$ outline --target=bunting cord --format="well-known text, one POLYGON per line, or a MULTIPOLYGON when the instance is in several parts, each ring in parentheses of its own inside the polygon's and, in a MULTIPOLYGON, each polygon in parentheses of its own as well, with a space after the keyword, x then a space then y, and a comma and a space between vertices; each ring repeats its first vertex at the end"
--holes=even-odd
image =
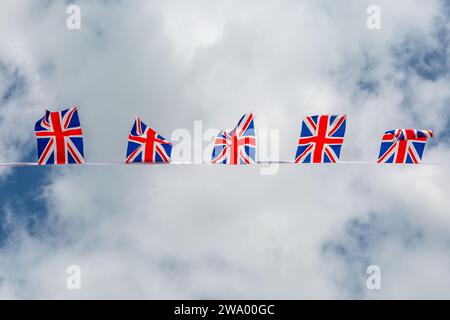
MULTIPOLYGON (((49 165, 40 165, 36 162, 18 162, 0 163, 0 167, 35 167, 50 166, 54 167, 63 166, 138 166, 159 165, 163 166, 172 165, 201 165, 224 166, 241 166, 239 165, 217 164, 206 162, 193 162, 173 161, 169 163, 136 163, 114 162, 85 162, 81 164, 49 165)), ((293 161, 282 161, 258 161, 254 164, 250 164, 253 165, 293 165, 342 165, 395 165, 404 165, 408 166, 409 164, 381 163, 365 161, 339 161, 335 163, 296 163, 293 161)), ((417 164, 410 164, 415 166, 419 165, 428 166, 439 166, 450 167, 450 163, 421 163, 417 164)))

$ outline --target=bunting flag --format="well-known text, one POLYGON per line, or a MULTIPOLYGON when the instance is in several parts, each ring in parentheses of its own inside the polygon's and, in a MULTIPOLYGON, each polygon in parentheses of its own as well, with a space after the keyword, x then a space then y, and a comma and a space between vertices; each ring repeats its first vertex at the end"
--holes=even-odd
POLYGON ((65 164, 80 164, 84 162, 83 145, 83 135, 79 119, 77 107, 72 107, 63 111, 55 112, 45 111, 45 115, 35 124, 35 134, 37 139, 38 159, 38 165, 65 164))
POLYGON ((128 145, 126 159, 126 163, 170 163, 172 144, 141 121, 140 117, 136 117, 135 121, 128 138, 128 145))
POLYGON ((256 163, 256 136, 254 126, 254 116, 251 114, 245 114, 240 120, 234 130, 229 133, 222 130, 218 135, 215 141, 212 156, 212 163, 217 164, 228 164, 232 165, 243 164, 252 164, 256 163))
POLYGON ((302 123, 301 132, 295 159, 295 163, 336 163, 340 157, 340 153, 344 138, 346 126, 346 115, 317 115, 313 116, 306 116, 302 123))
POLYGON ((377 163, 387 163, 410 164, 416 164, 420 163, 423 155, 425 146, 428 139, 433 137, 433 132, 429 130, 401 129, 386 131, 384 135, 383 135, 378 159, 377 163))

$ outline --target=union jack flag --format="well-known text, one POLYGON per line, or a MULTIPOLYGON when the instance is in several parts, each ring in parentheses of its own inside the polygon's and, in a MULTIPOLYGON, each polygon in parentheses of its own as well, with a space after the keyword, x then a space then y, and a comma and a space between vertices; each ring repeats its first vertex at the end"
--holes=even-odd
POLYGON ((298 146, 295 159, 295 163, 336 163, 339 159, 342 143, 343 145, 346 126, 346 115, 317 115, 304 117, 302 124, 300 138, 298 142, 298 146))
POLYGON ((423 155, 425 146, 428 138, 432 138, 434 133, 430 130, 400 129, 386 131, 384 135, 383 135, 378 159, 377 163, 391 163, 412 164, 416 164, 420 163, 423 155))
POLYGON ((128 138, 128 145, 126 159, 126 163, 170 163, 172 144, 152 129, 142 122, 140 118, 136 117, 135 121, 128 138))
POLYGON ((212 156, 212 163, 219 164, 229 164, 231 165, 256 163, 256 138, 254 126, 254 116, 251 114, 245 114, 240 120, 234 130, 229 133, 222 130, 218 135, 215 141, 212 156))
POLYGON ((37 139, 38 161, 38 165, 59 164, 80 164, 84 162, 83 147, 83 136, 80 124, 77 107, 73 107, 59 112, 51 112, 46 110, 45 114, 35 125, 35 134, 37 139))

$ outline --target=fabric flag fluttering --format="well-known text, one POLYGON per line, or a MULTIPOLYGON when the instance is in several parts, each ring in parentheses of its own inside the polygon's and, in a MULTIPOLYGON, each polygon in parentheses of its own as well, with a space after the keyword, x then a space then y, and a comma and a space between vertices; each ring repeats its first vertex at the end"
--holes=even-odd
POLYGON ((254 117, 252 113, 246 114, 240 119, 235 129, 228 133, 222 129, 215 140, 211 162, 215 164, 227 164, 231 165, 246 164, 252 164, 256 163, 256 137, 254 125, 254 117))
POLYGON ((430 130, 401 129, 386 131, 384 135, 383 135, 378 159, 377 163, 387 163, 410 164, 417 164, 421 162, 427 140, 433 137, 433 132, 430 130))
POLYGON ((45 114, 35 125, 35 134, 37 139, 38 159, 38 165, 63 164, 80 164, 84 162, 83 143, 83 135, 79 119, 77 106, 65 110, 54 112, 46 110, 45 114))
POLYGON ((172 144, 147 125, 141 121, 140 117, 136 117, 135 121, 128 138, 128 145, 126 159, 126 163, 169 163, 171 159, 172 144))
POLYGON ((344 138, 346 126, 346 115, 317 115, 304 117, 302 124, 300 138, 299 137, 297 152, 295 158, 295 163, 335 163, 339 160, 341 148, 344 141, 344 138))

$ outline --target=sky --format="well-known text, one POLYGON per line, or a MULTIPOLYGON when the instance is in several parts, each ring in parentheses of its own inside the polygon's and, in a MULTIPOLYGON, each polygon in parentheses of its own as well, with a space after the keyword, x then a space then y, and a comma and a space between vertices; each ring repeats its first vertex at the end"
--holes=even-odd
MULTIPOLYGON (((340 160, 375 162, 383 131, 399 128, 433 129, 435 136, 425 148, 425 163, 450 164, 450 56, 450 2, 441 0, 312 1, 288 0, 236 1, 57 1, 7 0, 0 3, 0 162, 37 161, 34 124, 47 109, 56 111, 77 104, 84 133, 85 157, 88 162, 124 161, 128 133, 136 115, 167 138, 182 129, 194 135, 194 121, 202 121, 203 130, 232 127, 244 113, 254 112, 257 130, 275 130, 279 136, 279 160, 293 160, 303 115, 315 114, 347 114, 347 133, 340 160), (66 27, 67 6, 75 4, 81 9, 81 30, 71 30, 66 27), (381 29, 371 30, 366 26, 368 5, 380 7, 381 29)), ((89 166, 0 168, 0 298, 5 299, 252 299, 450 299, 450 167, 445 165, 397 166, 368 164, 336 165, 284 165, 273 175, 262 175, 260 166, 89 166), (381 271, 381 290, 371 290, 366 286, 367 266, 378 265, 381 271), (81 272, 81 290, 70 290, 66 285, 69 265, 79 265, 81 272)), ((206 155, 211 138, 206 137, 202 150, 206 155)))

